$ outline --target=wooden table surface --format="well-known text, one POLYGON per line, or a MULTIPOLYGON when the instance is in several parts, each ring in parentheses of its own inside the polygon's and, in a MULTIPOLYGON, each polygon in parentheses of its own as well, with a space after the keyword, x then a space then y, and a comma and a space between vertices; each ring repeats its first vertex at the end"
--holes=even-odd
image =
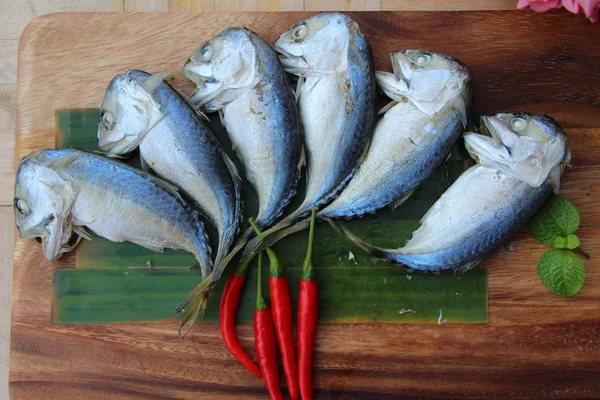
MULTIPOLYGON (((0 399, 8 399, 7 378, 12 270, 13 224, 12 196, 14 177, 14 128, 16 100, 16 89, 17 49, 21 32, 27 23, 37 16, 51 12, 64 11, 149 11, 153 12, 174 11, 209 11, 326 10, 444 10, 513 9, 517 0, 425 0, 421 1, 407 0, 234 0, 56 0, 7 0, 0 3, 0 252, 5 256, 0 259, 0 399)), ((565 11, 553 11, 557 13, 563 13, 565 18, 574 18, 565 11)))
MULTIPOLYGON (((583 245, 593 258, 588 264, 588 280, 580 295, 568 300, 551 295, 536 278, 535 262, 544 249, 525 232, 515 237, 516 247, 509 255, 498 252, 484 262, 490 273, 490 323, 485 325, 321 324, 316 351, 317 398, 383 398, 412 397, 451 398, 507 396, 519 399, 540 396, 556 398, 600 396, 600 348, 597 337, 600 327, 600 270, 593 264, 600 251, 600 236, 594 228, 599 222, 597 173, 600 166, 600 126, 597 119, 600 95, 588 88, 599 86, 600 33, 586 21, 533 13, 483 11, 468 13, 353 13, 372 45, 377 69, 389 69, 388 53, 401 47, 428 48, 457 56, 473 69, 476 107, 492 111, 515 109, 554 114, 569 131, 574 165, 565 176, 562 192, 579 207, 584 217, 580 232, 583 245)), ((15 399, 106 398, 109 393, 120 398, 231 398, 232 394, 248 398, 264 398, 263 383, 246 373, 224 350, 216 324, 199 324, 184 343, 176 341, 174 321, 151 324, 61 325, 49 323, 51 270, 41 257, 41 250, 34 241, 18 240, 15 257, 10 386, 15 399)), ((54 142, 52 117, 55 108, 96 106, 102 98, 107 82, 117 73, 134 65, 149 71, 176 70, 202 40, 231 25, 246 25, 268 40, 308 14, 220 14, 212 16, 175 13, 170 15, 64 14, 38 19, 23 39, 20 55, 17 130, 17 158, 35 149, 51 147, 54 142), (110 54, 96 50, 110 48, 110 54)), ((251 342, 250 325, 241 328, 243 343, 251 342)), ((71 266, 68 256, 57 266, 71 266)))

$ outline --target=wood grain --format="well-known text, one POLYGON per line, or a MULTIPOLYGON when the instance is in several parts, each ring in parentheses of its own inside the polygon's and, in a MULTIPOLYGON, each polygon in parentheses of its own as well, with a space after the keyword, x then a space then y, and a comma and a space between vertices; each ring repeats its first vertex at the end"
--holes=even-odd
POLYGON ((7 321, 0 324, 0 380, 0 398, 4 399, 8 399, 8 377, 9 355, 10 330, 12 265, 12 253, 14 238, 14 213, 12 207, 8 206, 0 206, 0 237, 0 254, 4 255, 0 259, 0 287, 0 315, 7 321))
POLYGON ((344 1, 336 0, 304 0, 304 10, 309 11, 377 11, 381 10, 381 0, 342 0, 344 1))
POLYGON ((478 0, 463 0, 459 1, 453 0, 421 0, 417 1, 411 0, 382 0, 382 5, 381 9, 385 11, 448 11, 471 10, 515 10, 517 1, 515 0, 488 0, 484 1, 478 0))
POLYGON ((217 11, 303 11, 303 0, 227 0, 215 1, 214 10, 217 11))
POLYGON ((16 88, 16 85, 0 85, 0 186, 0 206, 11 205, 13 204, 14 173, 15 129, 16 88))
MULTIPOLYGON (((553 113, 570 133, 573 167, 566 172, 562 191, 582 212, 580 235, 583 247, 589 254, 585 288, 574 298, 560 299, 547 291, 536 276, 535 266, 544 249, 527 231, 516 236, 507 247, 509 252, 498 251, 482 264, 489 269, 490 324, 482 325, 322 324, 318 330, 315 385, 317 399, 478 398, 600 398, 600 269, 597 261, 600 254, 598 199, 600 195, 600 92, 600 30, 582 19, 555 13, 544 15, 522 12, 353 13, 373 47, 376 68, 390 70, 388 52, 407 47, 447 52, 471 66, 475 82, 475 108, 488 111, 517 110, 553 113)), ((40 248, 34 241, 16 240, 15 251, 10 377, 12 399, 116 398, 127 399, 200 399, 267 398, 263 383, 246 372, 225 350, 216 324, 199 324, 183 343, 177 340, 174 320, 150 324, 88 325, 54 325, 49 323, 52 267, 43 261, 40 248)), ((54 108, 97 107, 112 76, 134 66, 153 72, 178 69, 198 45, 227 26, 248 26, 270 42, 292 24, 312 13, 248 13, 195 15, 184 13, 159 14, 83 14, 53 15, 37 19, 26 29, 20 51, 17 129, 17 157, 54 144, 53 119, 54 108)), ((252 348, 251 326, 245 325, 239 329, 244 346, 252 348)), ((72 255, 58 262, 55 267, 73 266, 72 255)), ((186 92, 192 87, 179 78, 175 83, 186 92)))
POLYGON ((164 12, 169 11, 169 0, 124 0, 124 12, 164 12))

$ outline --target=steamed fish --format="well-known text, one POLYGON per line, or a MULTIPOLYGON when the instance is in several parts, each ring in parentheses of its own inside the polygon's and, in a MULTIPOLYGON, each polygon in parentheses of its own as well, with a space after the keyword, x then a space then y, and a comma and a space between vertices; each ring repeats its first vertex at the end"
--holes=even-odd
POLYGON ((218 230, 219 242, 214 264, 218 265, 233 243, 239 227, 242 213, 238 178, 236 168, 223 150, 202 118, 187 100, 163 80, 163 75, 150 75, 140 70, 130 70, 116 76, 108 86, 102 106, 98 130, 99 148, 109 156, 120 156, 128 153, 139 147, 142 164, 146 169, 150 167, 156 175, 175 185, 197 205, 218 230))
MULTIPOLYGON (((307 214, 314 208, 320 208, 341 191, 351 178, 364 155, 374 128, 376 89, 370 47, 355 21, 340 13, 322 13, 300 22, 281 35, 274 45, 274 49, 280 53, 280 59, 287 73, 299 76, 296 92, 304 131, 305 148, 307 155, 307 185, 305 198, 299 207, 275 226, 264 233, 263 238, 291 225, 307 214)), ((248 256, 255 248, 256 240, 247 246, 244 257, 248 256)))
MULTIPOLYGON (((390 54, 394 73, 376 72, 376 78, 379 85, 393 101, 382 110, 386 113, 377 123, 368 151, 349 183, 336 198, 317 214, 319 218, 350 218, 374 212, 391 204, 397 206, 407 199, 421 183, 431 175, 437 166, 445 160, 454 144, 459 137, 466 122, 470 100, 471 73, 467 67, 454 58, 441 54, 418 50, 404 50, 390 54)), ((308 227, 310 219, 304 219, 287 228, 282 229, 262 240, 253 240, 248 246, 247 253, 256 252, 272 245, 283 237, 308 227)))
MULTIPOLYGON (((230 28, 220 33, 206 43, 188 60, 183 68, 183 73, 198 86, 190 100, 208 111, 219 111, 223 124, 244 167, 246 176, 256 191, 259 207, 255 219, 260 229, 268 226, 282 213, 284 208, 296 192, 303 160, 301 128, 296 101, 287 76, 274 51, 253 32, 242 28, 230 28)), ((218 279, 227 264, 253 234, 252 228, 244 233, 235 247, 225 259, 214 268, 213 282, 218 279)), ((199 306, 203 306, 201 299, 209 288, 210 282, 204 282, 182 301, 178 311, 192 301, 199 306)), ((188 310, 196 307, 187 305, 188 310)))
POLYGON ((257 192, 259 206, 258 213, 255 219, 258 226, 262 228, 270 224, 282 213, 285 206, 296 192, 302 163, 302 143, 300 122, 293 92, 284 71, 273 50, 253 32, 243 28, 230 28, 220 33, 203 45, 187 62, 183 68, 183 73, 198 85, 190 100, 210 112, 219 110, 226 130, 245 168, 246 176, 257 192))
POLYGON ((570 159, 565 132, 555 120, 546 116, 522 113, 502 113, 482 118, 482 133, 465 133, 465 141, 468 151, 478 163, 469 169, 456 180, 422 218, 421 225, 404 247, 397 249, 382 249, 367 244, 349 232, 345 232, 349 238, 372 255, 419 270, 432 271, 473 267, 505 240, 520 230, 554 191, 558 191, 561 174, 570 159))
POLYGON ((209 246, 203 226, 196 213, 181 198, 171 185, 142 171, 103 157, 74 149, 44 150, 33 153, 22 159, 17 172, 15 192, 15 219, 21 238, 41 238, 45 258, 52 263, 64 253, 73 250, 74 246, 69 244, 73 233, 88 239, 87 228, 102 237, 115 242, 128 241, 156 251, 161 251, 165 248, 186 250, 196 257, 204 276, 208 275, 212 268, 209 246))
POLYGON ((378 121, 367 154, 349 184, 330 204, 319 213, 320 217, 348 218, 374 212, 392 203, 397 206, 403 201, 445 160, 465 125, 470 101, 470 72, 464 64, 446 55, 418 50, 404 50, 390 54, 394 73, 376 72, 377 83, 393 101, 388 107, 382 119, 378 121))

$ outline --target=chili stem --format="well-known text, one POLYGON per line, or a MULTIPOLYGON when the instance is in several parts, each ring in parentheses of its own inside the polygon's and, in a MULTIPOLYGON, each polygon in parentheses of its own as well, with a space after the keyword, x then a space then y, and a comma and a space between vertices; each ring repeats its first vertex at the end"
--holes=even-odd
POLYGON ((257 280, 257 285, 256 306, 256 310, 258 311, 266 309, 267 307, 266 303, 262 294, 262 252, 258 254, 257 280))
POLYGON ((316 208, 313 208, 311 214, 311 218, 306 256, 303 263, 301 275, 301 279, 310 281, 314 279, 314 270, 312 262, 312 253, 314 238, 314 229, 316 217, 316 208))

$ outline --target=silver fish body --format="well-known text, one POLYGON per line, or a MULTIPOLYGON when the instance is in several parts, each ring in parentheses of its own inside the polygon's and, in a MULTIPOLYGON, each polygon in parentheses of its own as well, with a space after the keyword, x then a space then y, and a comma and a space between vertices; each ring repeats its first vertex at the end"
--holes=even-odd
POLYGON ((274 49, 280 53, 280 59, 287 72, 298 76, 298 86, 296 91, 304 135, 305 151, 307 155, 307 182, 306 193, 301 205, 258 238, 251 240, 245 248, 242 258, 247 259, 250 255, 290 234, 308 227, 308 219, 301 220, 314 208, 321 208, 335 197, 351 179, 365 154, 374 129, 376 88, 370 46, 356 23, 342 13, 322 13, 300 22, 281 35, 274 45, 274 49))
POLYGON ((466 120, 470 98, 470 73, 467 67, 456 60, 442 54, 418 50, 405 50, 391 54, 395 74, 377 72, 376 76, 382 88, 394 101, 377 124, 367 154, 349 183, 339 195, 319 213, 319 217, 340 218, 349 218, 374 212, 392 203, 397 206, 409 196, 447 157, 455 142, 459 138, 466 120), (421 70, 425 78, 410 80, 421 70), (410 76, 403 76, 402 71, 410 70, 410 76), (428 102, 421 101, 426 95, 428 102), (416 63, 423 58, 421 64, 416 63))
MULTIPOLYGON (((190 100, 199 106, 203 106, 209 111, 219 111, 223 124, 244 167, 246 177, 255 189, 258 199, 258 212, 255 218, 257 225, 261 228, 268 226, 278 217, 296 192, 303 162, 303 150, 300 119, 293 91, 275 52, 253 32, 242 28, 230 28, 217 35, 202 46, 184 65, 183 73, 198 85, 190 100)), ((219 279, 228 263, 255 233, 249 228, 240 238, 229 254, 218 263, 210 277, 202 282, 183 299, 175 312, 183 312, 180 322, 180 327, 193 323, 206 304, 207 295, 214 283, 219 279)))
POLYGON ((287 72, 298 75, 300 80, 297 93, 307 155, 307 186, 305 198, 302 204, 284 220, 284 225, 309 213, 312 208, 319 207, 331 200, 351 179, 369 143, 374 128, 376 87, 370 47, 356 23, 342 13, 323 13, 302 21, 280 36, 274 47, 280 54, 280 58, 287 72))
POLYGON ((558 186, 561 173, 570 160, 565 132, 555 120, 545 116, 520 113, 510 114, 499 114, 482 118, 484 123, 483 131, 489 130, 489 135, 469 133, 465 135, 468 150, 479 163, 462 174, 447 190, 422 218, 421 224, 406 245, 398 249, 382 249, 368 244, 346 230, 347 237, 372 255, 419 270, 432 271, 451 269, 465 269, 474 266, 499 245, 523 227, 558 186), (531 178, 542 176, 535 184, 531 184, 531 178), (490 166, 490 160, 496 161, 496 166, 490 166), (500 163, 507 168, 499 168, 500 163))
MULTIPOLYGON (((159 77, 155 78, 145 72, 137 70, 130 70, 125 73, 118 75, 110 84, 105 95, 99 127, 99 142, 101 150, 107 151, 109 155, 121 155, 130 149, 119 146, 120 141, 113 141, 112 137, 120 135, 119 126, 126 123, 123 119, 127 115, 123 109, 130 109, 129 118, 140 121, 134 128, 128 131, 129 137, 136 137, 142 160, 158 176, 174 184, 197 205, 218 230, 219 242, 214 264, 219 264, 221 258, 230 250, 241 221, 242 211, 238 176, 235 167, 227 156, 202 118, 188 101, 159 77), (106 127, 105 121, 108 114, 113 122, 106 127), (139 113, 135 112, 142 109, 146 111, 139 113), (156 121, 151 127, 151 121, 156 121)), ((131 119, 128 124, 133 125, 131 119)))
POLYGON ((282 212, 285 206, 296 192, 303 160, 301 127, 295 98, 287 77, 274 51, 253 32, 242 28, 231 28, 222 32, 206 43, 186 64, 183 69, 184 74, 197 83, 198 88, 190 100, 206 107, 208 111, 220 111, 223 123, 237 153, 245 168, 245 174, 257 193, 259 208, 255 221, 260 228, 270 225, 282 212), (230 63, 224 70, 218 67, 230 63), (240 63, 236 70, 236 61, 240 63))
POLYGON ((210 250, 203 226, 196 213, 178 195, 170 185, 142 171, 97 155, 73 149, 44 150, 30 154, 21 161, 17 175, 15 194, 15 215, 20 234, 24 237, 42 237, 45 243, 55 243, 50 246, 44 245, 46 257, 50 261, 59 257, 73 231, 80 232, 87 228, 102 237, 115 242, 128 241, 158 251, 167 248, 185 250, 195 255, 204 274, 208 274, 212 268, 210 250), (53 210, 46 208, 52 204, 53 210))
POLYGON ((372 255, 419 270, 432 271, 471 267, 490 253, 507 239, 522 229, 528 221, 547 200, 553 192, 551 185, 547 184, 535 188, 520 180, 509 176, 495 169, 479 165, 475 165, 461 175, 433 206, 422 221, 420 228, 414 232, 411 240, 397 252, 392 252, 373 250, 372 255))

